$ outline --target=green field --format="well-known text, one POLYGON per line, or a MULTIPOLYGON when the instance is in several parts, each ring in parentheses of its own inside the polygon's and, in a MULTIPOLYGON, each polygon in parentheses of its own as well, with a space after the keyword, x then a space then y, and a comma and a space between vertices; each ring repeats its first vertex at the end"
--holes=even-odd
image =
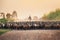
POLYGON ((9 29, 0 29, 0 35, 1 35, 9 31, 12 31, 9 29))

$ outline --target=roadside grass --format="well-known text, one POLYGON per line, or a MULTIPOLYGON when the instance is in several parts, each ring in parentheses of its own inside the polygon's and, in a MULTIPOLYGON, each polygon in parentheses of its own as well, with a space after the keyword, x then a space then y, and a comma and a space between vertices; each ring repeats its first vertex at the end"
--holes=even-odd
POLYGON ((9 31, 12 31, 9 29, 0 29, 0 35, 1 35, 9 31))

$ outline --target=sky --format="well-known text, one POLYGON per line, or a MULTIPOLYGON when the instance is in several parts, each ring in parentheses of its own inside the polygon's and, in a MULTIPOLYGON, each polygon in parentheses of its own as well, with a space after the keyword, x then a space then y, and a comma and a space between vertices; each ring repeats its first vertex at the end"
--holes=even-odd
POLYGON ((17 11, 18 17, 19 19, 23 19, 28 17, 29 16, 33 16, 31 17, 38 16, 36 17, 40 18, 45 14, 50 13, 48 12, 53 11, 57 9, 58 8, 60 8, 60 0, 0 0, 0 12, 8 13, 12 13, 14 10, 17 11))

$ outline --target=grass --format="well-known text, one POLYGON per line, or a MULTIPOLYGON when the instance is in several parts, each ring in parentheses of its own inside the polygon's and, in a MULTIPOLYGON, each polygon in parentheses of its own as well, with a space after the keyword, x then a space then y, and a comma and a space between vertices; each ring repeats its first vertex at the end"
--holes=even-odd
POLYGON ((9 29, 0 29, 0 35, 1 35, 9 31, 12 31, 9 29))

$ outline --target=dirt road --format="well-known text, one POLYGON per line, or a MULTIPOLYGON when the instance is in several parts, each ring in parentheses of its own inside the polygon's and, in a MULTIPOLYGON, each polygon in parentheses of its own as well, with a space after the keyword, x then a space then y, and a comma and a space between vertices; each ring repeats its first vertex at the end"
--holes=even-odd
POLYGON ((60 30, 15 30, 8 32, 0 36, 0 40, 60 40, 60 30))

